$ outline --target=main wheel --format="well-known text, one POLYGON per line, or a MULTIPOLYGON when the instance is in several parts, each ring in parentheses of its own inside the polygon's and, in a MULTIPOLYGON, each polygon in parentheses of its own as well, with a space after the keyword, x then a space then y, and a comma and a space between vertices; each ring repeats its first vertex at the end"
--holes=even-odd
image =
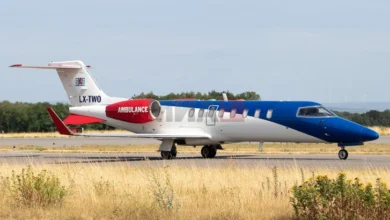
POLYGON ((170 151, 161 151, 161 157, 164 159, 172 159, 173 157, 172 152, 170 151))
POLYGON ((176 145, 173 145, 171 151, 172 158, 176 158, 177 154, 177 150, 176 145))
POLYGON ((339 151, 338 155, 341 160, 346 160, 348 158, 348 154, 347 150, 343 149, 339 151))
POLYGON ((216 155, 217 151, 215 147, 211 145, 205 145, 201 150, 201 154, 203 157, 204 158, 214 158, 216 155))

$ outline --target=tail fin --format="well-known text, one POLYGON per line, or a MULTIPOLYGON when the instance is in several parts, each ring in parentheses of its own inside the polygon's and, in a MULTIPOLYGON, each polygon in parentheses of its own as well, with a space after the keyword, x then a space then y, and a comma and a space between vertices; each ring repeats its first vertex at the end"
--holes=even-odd
POLYGON ((105 94, 98 86, 94 79, 89 73, 85 64, 81 61, 65 61, 61 62, 52 62, 47 66, 25 66, 21 64, 16 64, 9 67, 26 68, 51 69, 56 69, 70 102, 72 106, 79 106, 102 105, 106 105, 111 104, 115 102, 126 100, 125 98, 120 98, 110 97, 105 94))

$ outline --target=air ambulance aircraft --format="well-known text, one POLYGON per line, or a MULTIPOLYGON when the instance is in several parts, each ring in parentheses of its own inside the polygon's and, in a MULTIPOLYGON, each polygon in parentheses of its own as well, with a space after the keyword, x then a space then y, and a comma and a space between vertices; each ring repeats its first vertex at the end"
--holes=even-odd
POLYGON ((162 101, 150 99, 134 99, 111 97, 105 94, 98 86, 88 71, 90 67, 85 65, 82 61, 67 61, 63 62, 52 62, 45 66, 27 66, 20 64, 16 64, 9 67, 21 68, 53 69, 57 71, 71 104, 69 116, 62 121, 52 109, 47 109, 59 133, 63 135, 97 137, 152 138, 162 141, 159 148, 162 158, 167 159, 175 158, 177 154, 176 145, 202 146, 201 155, 205 158, 214 158, 218 150, 222 150, 222 144, 241 142, 259 142, 259 149, 266 142, 324 143, 337 143, 341 149, 338 155, 340 159, 345 160, 349 156, 346 147, 351 146, 363 145, 364 142, 378 139, 379 135, 371 129, 339 117, 319 103, 308 101, 247 101, 237 100, 233 101, 225 100, 176 100, 162 101), (128 134, 89 134, 72 132, 66 125, 82 125, 91 123, 101 123, 133 132, 128 134))

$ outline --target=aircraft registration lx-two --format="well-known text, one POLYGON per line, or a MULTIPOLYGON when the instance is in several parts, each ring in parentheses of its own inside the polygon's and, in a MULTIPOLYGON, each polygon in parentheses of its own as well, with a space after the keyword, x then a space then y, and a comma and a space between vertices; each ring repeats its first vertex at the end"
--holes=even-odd
POLYGON ((101 137, 154 138, 162 141, 159 150, 163 158, 170 159, 177 156, 176 145, 203 146, 201 153, 204 158, 212 158, 216 156, 217 150, 223 149, 221 144, 240 142, 259 142, 259 148, 265 142, 327 143, 337 143, 341 149, 338 154, 340 159, 347 159, 348 153, 344 147, 361 145, 365 142, 377 139, 379 136, 375 131, 337 116, 318 103, 307 101, 245 101, 237 100, 233 101, 223 100, 178 100, 162 101, 150 99, 134 99, 110 97, 100 89, 88 71, 89 66, 85 66, 82 61, 67 61, 63 62, 52 62, 47 66, 27 66, 20 64, 15 64, 10 67, 23 68, 55 69, 58 73, 71 104, 69 115, 63 122, 50 107, 48 111, 54 122, 59 133, 65 135, 101 137), (65 125, 79 125, 91 123, 101 123, 133 132, 128 134, 94 134, 74 133, 65 125))

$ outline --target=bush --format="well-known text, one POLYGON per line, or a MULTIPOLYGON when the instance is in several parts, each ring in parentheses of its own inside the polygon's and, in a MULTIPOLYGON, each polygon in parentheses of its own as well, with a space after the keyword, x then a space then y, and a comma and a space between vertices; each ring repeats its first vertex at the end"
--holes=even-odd
POLYGON ((385 183, 382 183, 380 179, 377 179, 375 189, 370 182, 364 186, 357 177, 354 181, 347 180, 345 174, 341 172, 336 179, 331 179, 326 176, 318 176, 307 181, 299 186, 295 185, 292 190, 291 202, 294 208, 297 217, 305 219, 390 219, 390 193, 385 183))
POLYGON ((168 167, 164 167, 162 173, 152 169, 147 173, 146 178, 148 182, 148 187, 153 197, 155 202, 161 209, 169 211, 178 211, 181 207, 181 202, 176 200, 174 188, 172 185, 171 176, 169 175, 169 171, 168 167))
POLYGON ((14 204, 20 205, 37 206, 45 206, 57 204, 61 204, 66 193, 65 187, 61 185, 58 177, 51 173, 45 170, 41 171, 38 175, 35 175, 30 165, 27 169, 23 169, 21 173, 17 175, 13 170, 11 177, 5 177, 1 176, 0 179, 1 180, 0 185, 1 192, 3 196, 8 196, 14 204))

